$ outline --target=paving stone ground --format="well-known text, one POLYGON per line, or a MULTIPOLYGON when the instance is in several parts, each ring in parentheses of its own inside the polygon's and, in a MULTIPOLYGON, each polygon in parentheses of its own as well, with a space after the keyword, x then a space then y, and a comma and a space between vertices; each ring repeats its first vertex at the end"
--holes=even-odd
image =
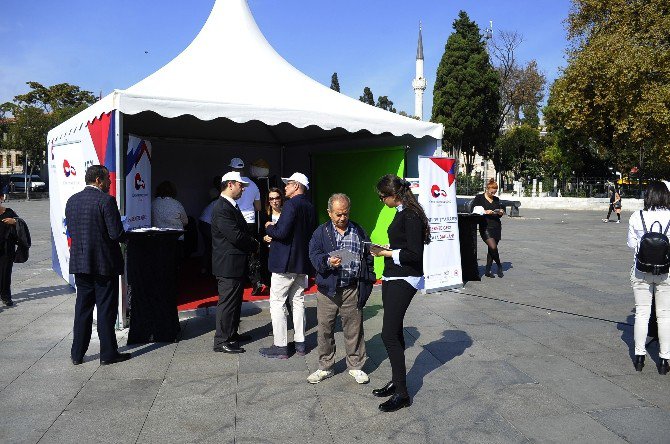
MULTIPOLYGON (((134 355, 131 361, 101 368, 95 334, 84 365, 74 366, 68 361, 75 297, 69 286, 51 270, 51 247, 47 201, 9 202, 30 224, 34 241, 29 262, 15 266, 13 285, 15 307, 0 309, 0 443, 73 442, 263 442, 299 443, 478 442, 670 442, 670 376, 660 376, 655 368, 659 346, 651 345, 645 369, 637 374, 631 364, 633 300, 628 278, 633 254, 625 247, 628 213, 620 225, 599 222, 605 211, 522 210, 522 218, 504 218, 500 251, 506 277, 468 283, 462 291, 416 296, 406 316, 407 368, 412 407, 393 413, 381 413, 370 391, 390 380, 390 368, 380 336, 382 316, 380 292, 376 289, 364 312, 371 384, 359 385, 346 373, 341 332, 337 332, 338 358, 335 376, 317 385, 307 384, 306 377, 317 368, 315 301, 307 302, 308 343, 313 349, 304 357, 294 356, 284 361, 267 360, 258 354, 259 347, 271 345, 268 304, 245 304, 241 330, 254 336, 245 354, 234 356, 211 352, 214 323, 212 316, 182 320, 182 341, 125 347, 125 331, 118 332, 120 346, 134 355)), ((483 242, 479 248, 480 265, 486 256, 483 242)))

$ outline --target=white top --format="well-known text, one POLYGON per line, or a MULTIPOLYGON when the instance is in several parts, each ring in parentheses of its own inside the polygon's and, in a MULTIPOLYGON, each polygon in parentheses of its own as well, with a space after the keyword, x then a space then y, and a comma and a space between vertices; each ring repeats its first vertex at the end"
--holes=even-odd
POLYGON ((256 184, 247 177, 242 176, 243 181, 249 182, 249 185, 245 187, 241 197, 236 201, 247 223, 255 223, 256 220, 255 215, 254 201, 260 201, 260 192, 256 184))
MULTIPOLYGON (((656 210, 654 211, 643 211, 644 220, 648 231, 663 232, 670 221, 670 210, 656 210), (660 222, 661 228, 659 231, 659 224, 655 224, 652 230, 652 224, 657 221, 660 222)), ((627 243, 628 247, 634 250, 636 255, 638 249, 640 240, 644 233, 644 231, 640 217, 640 211, 634 211, 629 220, 629 225, 627 243)), ((667 234, 670 235, 670 229, 667 234)))
POLYGON ((211 225, 212 214, 212 210, 214 205, 217 201, 219 199, 215 199, 206 206, 203 210, 199 218, 199 220, 200 220, 211 225))
POLYGON ((152 203, 152 225, 159 228, 163 228, 184 229, 188 222, 188 218, 185 210, 181 203, 170 197, 156 197, 152 203))

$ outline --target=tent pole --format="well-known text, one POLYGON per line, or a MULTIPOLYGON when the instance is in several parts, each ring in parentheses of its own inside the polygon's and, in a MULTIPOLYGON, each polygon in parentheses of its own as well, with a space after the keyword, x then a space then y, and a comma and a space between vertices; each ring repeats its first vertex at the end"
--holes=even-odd
MULTIPOLYGON (((115 186, 117 203, 119 207, 120 214, 125 216, 125 178, 124 163, 126 151, 123 146, 123 114, 118 110, 114 110, 115 116, 115 155, 116 181, 115 186)), ((119 293, 116 329, 120 330, 126 327, 127 293, 127 286, 126 277, 127 273, 119 276, 119 293)))

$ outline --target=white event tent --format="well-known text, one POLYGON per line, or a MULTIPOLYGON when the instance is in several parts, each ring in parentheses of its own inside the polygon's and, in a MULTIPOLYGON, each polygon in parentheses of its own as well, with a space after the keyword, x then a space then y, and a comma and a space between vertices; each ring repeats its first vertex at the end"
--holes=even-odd
POLYGON ((129 137, 136 136, 151 142, 152 186, 168 178, 177 184, 179 196, 188 213, 196 217, 207 201, 206 191, 213 177, 225 172, 231 157, 241 157, 248 163, 261 156, 271 164, 271 175, 288 175, 297 170, 313 175, 312 154, 377 149, 401 146, 405 151, 405 170, 409 176, 417 176, 417 155, 431 155, 441 144, 443 125, 411 119, 368 105, 339 93, 309 78, 282 58, 271 46, 260 31, 245 0, 216 0, 209 17, 199 33, 186 49, 162 68, 125 90, 116 90, 85 110, 50 131, 48 137, 52 235, 54 239, 53 268, 68 280, 67 263, 69 256, 64 210, 66 199, 83 187, 83 176, 87 166, 96 163, 105 164, 116 179, 115 194, 122 214, 125 214, 127 160, 126 153, 129 137))

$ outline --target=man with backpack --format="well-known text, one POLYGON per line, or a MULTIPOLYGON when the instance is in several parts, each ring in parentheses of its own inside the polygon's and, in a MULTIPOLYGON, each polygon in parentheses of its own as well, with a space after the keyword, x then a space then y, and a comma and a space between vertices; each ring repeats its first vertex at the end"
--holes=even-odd
POLYGON ((630 218, 627 245, 635 251, 635 263, 631 270, 631 283, 635 299, 635 318, 634 331, 635 353, 634 365, 637 371, 643 370, 646 353, 646 342, 649 331, 649 322, 651 315, 652 300, 655 304, 660 348, 658 370, 660 374, 665 375, 670 371, 669 358, 670 360, 670 281, 667 276, 670 269, 670 242, 667 235, 670 228, 670 192, 663 182, 651 181, 644 194, 644 209, 633 213, 630 218))

